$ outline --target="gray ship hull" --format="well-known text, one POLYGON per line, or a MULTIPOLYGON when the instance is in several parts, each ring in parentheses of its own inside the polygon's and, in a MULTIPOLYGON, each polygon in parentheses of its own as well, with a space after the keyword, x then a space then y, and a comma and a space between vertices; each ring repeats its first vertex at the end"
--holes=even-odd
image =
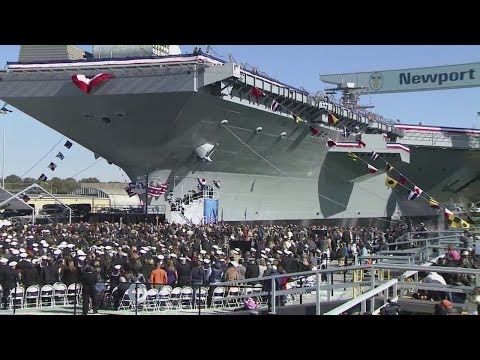
MULTIPOLYGON (((260 221, 326 219, 388 218, 399 216, 414 216, 437 215, 424 201, 406 201, 406 193, 385 187, 385 171, 370 175, 362 162, 352 162, 345 153, 329 152, 326 143, 327 138, 342 142, 341 130, 320 123, 322 135, 313 137, 308 126, 276 113, 260 108, 249 100, 238 102, 196 89, 197 74, 186 71, 138 78, 117 76, 91 94, 82 93, 66 78, 35 77, 30 79, 27 74, 20 79, 7 76, 0 83, 0 98, 13 106, 119 166, 133 179, 146 174, 157 182, 168 182, 170 191, 179 194, 187 179, 206 178, 212 185, 212 180, 220 180, 218 220, 229 221, 260 221), (194 149, 205 143, 218 144, 209 162, 199 160, 194 149), (222 120, 228 120, 228 128, 221 125, 222 120)), ((478 195, 478 185, 474 182, 454 194, 449 186, 455 174, 465 179, 478 176, 478 172, 471 167, 479 157, 477 152, 446 150, 440 155, 435 148, 412 148, 410 164, 403 163, 399 154, 391 153, 385 156, 391 164, 402 171, 426 192, 444 202, 459 198, 469 201, 478 195), (431 162, 438 156, 442 157, 442 166, 431 162)), ((378 160, 370 163, 382 170, 385 166, 378 160)), ((167 204, 163 196, 151 204, 167 204)), ((382 155, 382 148, 373 148, 382 155)))

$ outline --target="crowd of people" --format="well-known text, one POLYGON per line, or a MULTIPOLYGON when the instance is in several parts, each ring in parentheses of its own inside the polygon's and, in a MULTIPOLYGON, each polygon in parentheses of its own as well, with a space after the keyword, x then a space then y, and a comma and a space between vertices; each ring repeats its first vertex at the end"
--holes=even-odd
MULTIPOLYGON (((389 244, 412 228, 402 224, 386 229, 359 227, 280 225, 241 225, 219 224, 208 225, 144 224, 131 224, 105 223, 96 224, 82 223, 67 225, 62 224, 40 225, 14 225, 0 229, 0 284, 3 290, 2 305, 6 309, 8 293, 18 284, 26 287, 61 282, 67 285, 78 282, 91 284, 86 288, 105 289, 105 282, 109 283, 110 289, 118 288, 113 306, 117 308, 123 294, 132 282, 141 282, 149 287, 172 286, 197 286, 226 281, 232 281, 278 274, 287 274, 319 268, 326 257, 330 260, 337 260, 340 266, 356 254, 363 255, 389 249, 389 244), (247 246, 230 247, 238 241, 247 246)), ((284 289, 286 284, 280 281, 278 287, 284 289)), ((97 311, 96 303, 92 310, 97 311)))

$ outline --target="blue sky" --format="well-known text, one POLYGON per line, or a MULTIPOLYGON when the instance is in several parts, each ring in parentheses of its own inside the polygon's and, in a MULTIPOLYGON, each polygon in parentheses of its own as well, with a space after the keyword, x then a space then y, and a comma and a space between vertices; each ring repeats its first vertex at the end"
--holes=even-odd
MULTIPOLYGON (((314 45, 292 46, 246 45, 240 46, 212 45, 215 52, 227 59, 230 53, 238 63, 246 63, 257 68, 268 75, 293 86, 302 87, 312 93, 330 86, 320 82, 319 74, 328 74, 380 70, 467 63, 480 61, 480 46, 427 46, 423 45, 409 46, 390 45, 386 46, 334 46, 314 45)), ((480 117, 476 115, 480 110, 479 98, 480 89, 476 88, 365 96, 361 102, 365 105, 375 105, 374 111, 387 118, 398 119, 405 123, 476 128, 480 128, 480 117)), ((13 174, 21 176, 61 139, 62 135, 19 111, 1 117, 6 120, 6 175, 13 174)), ((93 164, 95 160, 92 152, 76 143, 69 151, 60 145, 26 176, 37 178, 43 172, 49 171, 47 166, 61 148, 66 158, 59 163, 54 175, 63 178, 71 176, 93 164)), ((117 166, 107 164, 106 160, 102 160, 75 178, 96 177, 103 181, 126 181, 127 177, 117 166)), ((14 61, 18 59, 19 46, 0 46, 0 64, 3 68, 7 61, 14 61)), ((181 45, 182 52, 190 52, 194 46, 188 45, 181 45)), ((200 45, 205 51, 206 45, 200 45)), ((90 46, 82 46, 88 50, 90 46)))

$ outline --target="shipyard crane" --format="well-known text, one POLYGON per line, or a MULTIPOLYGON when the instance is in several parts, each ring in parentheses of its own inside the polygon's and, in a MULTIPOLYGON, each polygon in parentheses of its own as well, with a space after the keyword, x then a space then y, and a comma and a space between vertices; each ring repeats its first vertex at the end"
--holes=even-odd
POLYGON ((320 80, 328 84, 332 84, 338 87, 326 90, 326 94, 331 93, 342 92, 342 103, 359 108, 358 102, 360 95, 373 94, 379 94, 403 92, 410 92, 455 89, 457 88, 480 87, 480 63, 463 64, 405 69, 336 74, 320 75, 320 80))

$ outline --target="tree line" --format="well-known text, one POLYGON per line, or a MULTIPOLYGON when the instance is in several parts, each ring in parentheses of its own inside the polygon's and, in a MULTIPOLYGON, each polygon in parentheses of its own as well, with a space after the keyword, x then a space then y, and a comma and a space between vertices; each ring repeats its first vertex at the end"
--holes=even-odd
POLYGON ((100 181, 95 177, 84 178, 78 181, 76 179, 72 178, 61 179, 57 177, 53 177, 53 178, 44 182, 30 177, 22 178, 16 175, 10 175, 5 178, 5 189, 12 192, 19 191, 24 188, 34 183, 36 183, 41 186, 46 190, 54 194, 67 194, 72 192, 81 187, 80 183, 99 183, 100 181))

